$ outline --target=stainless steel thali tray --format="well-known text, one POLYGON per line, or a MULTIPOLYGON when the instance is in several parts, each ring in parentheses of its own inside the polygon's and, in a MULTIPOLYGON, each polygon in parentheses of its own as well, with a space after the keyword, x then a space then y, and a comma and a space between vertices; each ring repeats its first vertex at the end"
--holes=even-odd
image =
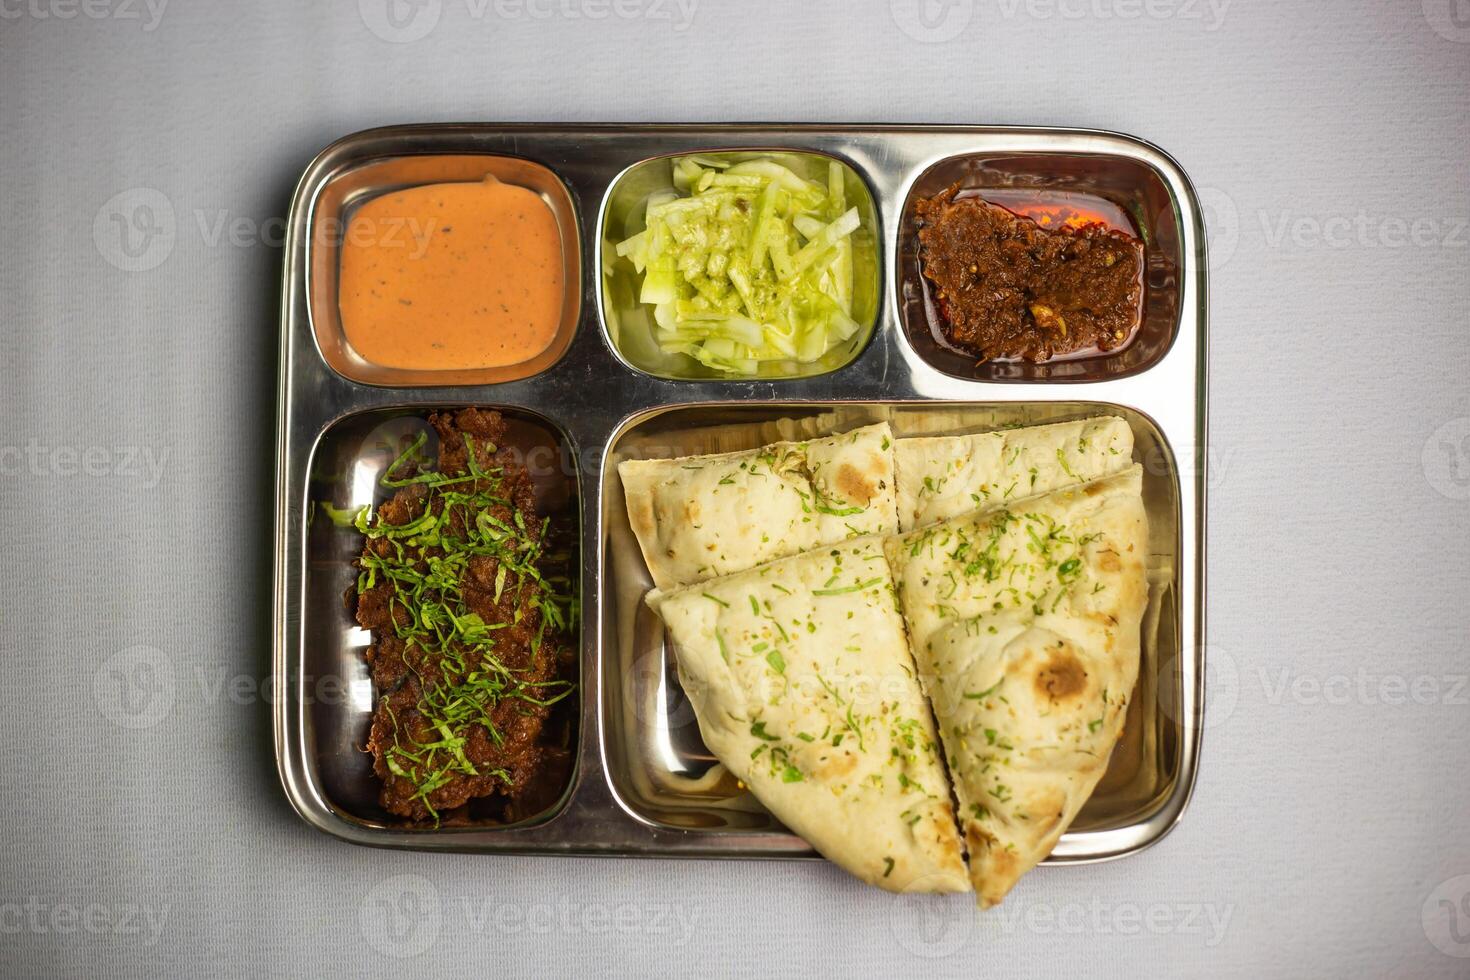
POLYGON ((465 851, 719 857, 803 857, 815 854, 712 765, 678 687, 660 630, 638 601, 649 584, 624 514, 615 463, 631 456, 758 444, 789 432, 823 433, 886 418, 900 436, 968 431, 1108 412, 1132 425, 1151 523, 1150 595, 1140 685, 1108 774, 1048 862, 1091 862, 1130 854, 1157 841, 1179 820, 1190 797, 1198 764, 1203 702, 1206 395, 1206 278, 1202 216, 1189 179, 1165 152, 1128 136, 1084 130, 940 126, 435 124, 372 130, 335 142, 309 165, 292 199, 285 259, 279 375, 273 641, 278 698, 274 721, 276 759, 286 795, 307 823, 342 839, 367 845, 465 851), (500 408, 533 458, 540 506, 580 528, 580 666, 574 772, 565 794, 536 817, 511 825, 416 829, 397 826, 378 809, 364 739, 373 696, 360 649, 367 640, 348 614, 342 594, 353 583, 353 534, 308 519, 323 493, 370 503, 387 438, 413 429, 428 409, 467 405, 500 408), (649 374, 617 349, 617 314, 603 311, 604 221, 614 220, 646 161, 680 152, 740 149, 809 151, 839 158, 872 197, 880 277, 872 332, 856 341, 849 362, 808 378, 735 381, 649 374), (358 200, 414 183, 466 179, 488 171, 531 186, 553 207, 568 249, 569 315, 547 361, 521 381, 466 375, 443 379, 375 375, 334 341, 335 272, 328 229, 358 200), (986 186, 1074 189, 1097 193, 1124 206, 1148 244, 1146 311, 1137 339, 1117 356, 1038 367, 992 366, 983 373, 931 345, 915 326, 912 242, 904 215, 912 192, 928 193, 959 175, 986 186))

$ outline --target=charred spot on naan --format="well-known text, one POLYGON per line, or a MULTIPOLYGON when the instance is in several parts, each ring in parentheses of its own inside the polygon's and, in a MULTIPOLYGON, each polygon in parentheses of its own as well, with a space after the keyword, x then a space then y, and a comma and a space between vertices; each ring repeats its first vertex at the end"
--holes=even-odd
POLYGON ((858 756, 849 752, 839 752, 834 755, 826 756, 820 759, 813 768, 813 774, 819 781, 835 783, 852 774, 857 767, 858 756))
POLYGON ((866 475, 850 464, 844 463, 837 467, 834 483, 836 489, 845 501, 858 505, 866 506, 876 493, 876 487, 866 479, 866 475))
POLYGON ((1031 824, 1028 830, 1039 838, 1047 838, 1057 829, 1064 819, 1067 802, 1066 792, 1055 785, 1042 787, 1031 793, 1026 802, 1026 808, 1031 824))
POLYGON ((970 859, 974 861, 987 852, 997 843, 996 838, 982 829, 973 822, 967 821, 964 830, 965 842, 970 859))
POLYGON ((937 849, 944 858, 957 862, 963 867, 964 853, 961 847, 959 837, 953 832, 956 825, 954 809, 948 802, 944 801, 936 805, 928 823, 929 836, 933 839, 937 849))
POLYGON ((1045 661, 1035 674, 1034 685, 1039 695, 1045 697, 1054 703, 1077 699, 1087 689, 1088 673, 1072 648, 1063 640, 1058 640, 1056 644, 1048 649, 1045 661))
POLYGON ((986 847, 986 858, 991 866, 991 873, 1008 884, 1004 890, 1010 890, 1010 884, 1020 872, 1020 861, 1015 852, 1004 846, 994 837, 989 837, 986 847))
POLYGON ((1036 827, 1036 832, 1044 839, 1052 837, 1054 832, 1059 839, 1064 812, 1058 810, 1046 814, 1041 818, 1036 827))
MULTIPOLYGON (((955 822, 955 813, 953 805, 948 799, 935 802, 936 809, 934 815, 935 821, 942 826, 952 826, 955 822)), ((958 839, 953 841, 956 853, 958 853, 958 839)))
POLYGON ((656 527, 656 517, 653 498, 652 494, 628 494, 627 499, 627 508, 631 529, 640 537, 653 535, 656 527))

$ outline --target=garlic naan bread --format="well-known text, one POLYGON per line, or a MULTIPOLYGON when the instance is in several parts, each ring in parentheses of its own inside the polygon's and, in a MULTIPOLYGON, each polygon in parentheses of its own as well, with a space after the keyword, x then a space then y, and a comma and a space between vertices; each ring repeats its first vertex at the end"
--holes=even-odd
POLYGON ((1099 417, 1084 420, 1001 430, 971 435, 899 439, 895 445, 898 513, 901 531, 908 531, 962 515, 1120 472, 1132 464, 1133 435, 1128 423, 1117 417, 1099 417))
POLYGON ((886 544, 920 675, 933 706, 958 800, 972 883, 983 906, 998 903, 1020 877, 1048 855, 1101 779, 1122 727, 1139 668, 1141 618, 1146 604, 1147 524, 1141 496, 1141 468, 1136 465, 1120 475, 1036 497, 887 540, 886 544))
POLYGON ((763 563, 863 535, 889 533, 897 530, 891 429, 885 422, 840 435, 801 442, 783 442, 744 452, 672 459, 628 460, 619 464, 630 522, 657 588, 666 590, 749 569, 763 563))
POLYGON ((705 744, 777 818, 831 860, 864 881, 892 891, 969 891, 953 810, 929 709, 917 680, 882 543, 865 537, 648 599, 666 624, 676 652, 680 681, 693 706, 705 744))

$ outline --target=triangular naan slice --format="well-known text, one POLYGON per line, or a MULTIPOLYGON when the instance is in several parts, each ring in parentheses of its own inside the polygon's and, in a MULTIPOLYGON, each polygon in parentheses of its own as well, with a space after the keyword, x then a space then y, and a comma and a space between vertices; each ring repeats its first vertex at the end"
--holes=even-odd
POLYGON ((891 429, 885 422, 834 436, 800 442, 783 442, 744 452, 669 459, 629 460, 619 465, 631 525, 657 587, 665 590, 752 568, 763 563, 862 535, 892 533, 897 530, 891 429))
POLYGON ((1128 423, 1117 417, 1097 417, 1084 420, 1001 430, 971 435, 899 439, 896 444, 897 501, 901 531, 906 531, 1116 473, 1132 465, 1133 435, 1128 423))
POLYGON ((1125 473, 910 533, 886 542, 920 674, 934 709, 956 793, 974 888, 985 907, 999 902, 1019 878, 1049 854, 1102 777, 1122 727, 1139 668, 1140 622, 1146 603, 1147 524, 1141 496, 1141 469, 1136 465, 1125 473))
POLYGON ((864 881, 894 891, 969 891, 950 795, 929 710, 917 681, 881 540, 866 537, 649 599, 667 626, 676 651, 680 680, 695 710, 704 743, 776 817, 831 860, 864 881))

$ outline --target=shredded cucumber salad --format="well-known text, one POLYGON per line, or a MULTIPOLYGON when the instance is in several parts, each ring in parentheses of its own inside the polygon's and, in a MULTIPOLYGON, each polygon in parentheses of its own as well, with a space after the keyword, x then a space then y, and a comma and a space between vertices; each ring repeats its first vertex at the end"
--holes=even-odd
POLYGON ((686 354, 712 369, 736 375, 756 375, 764 364, 779 361, 811 363, 856 334, 861 327, 853 317, 853 234, 861 224, 857 208, 847 206, 842 164, 829 160, 826 184, 806 179, 770 156, 734 162, 714 156, 699 155, 672 158, 674 190, 655 193, 646 204, 646 229, 616 245, 617 254, 630 260, 642 278, 639 300, 653 307, 655 340, 664 352, 686 354))

